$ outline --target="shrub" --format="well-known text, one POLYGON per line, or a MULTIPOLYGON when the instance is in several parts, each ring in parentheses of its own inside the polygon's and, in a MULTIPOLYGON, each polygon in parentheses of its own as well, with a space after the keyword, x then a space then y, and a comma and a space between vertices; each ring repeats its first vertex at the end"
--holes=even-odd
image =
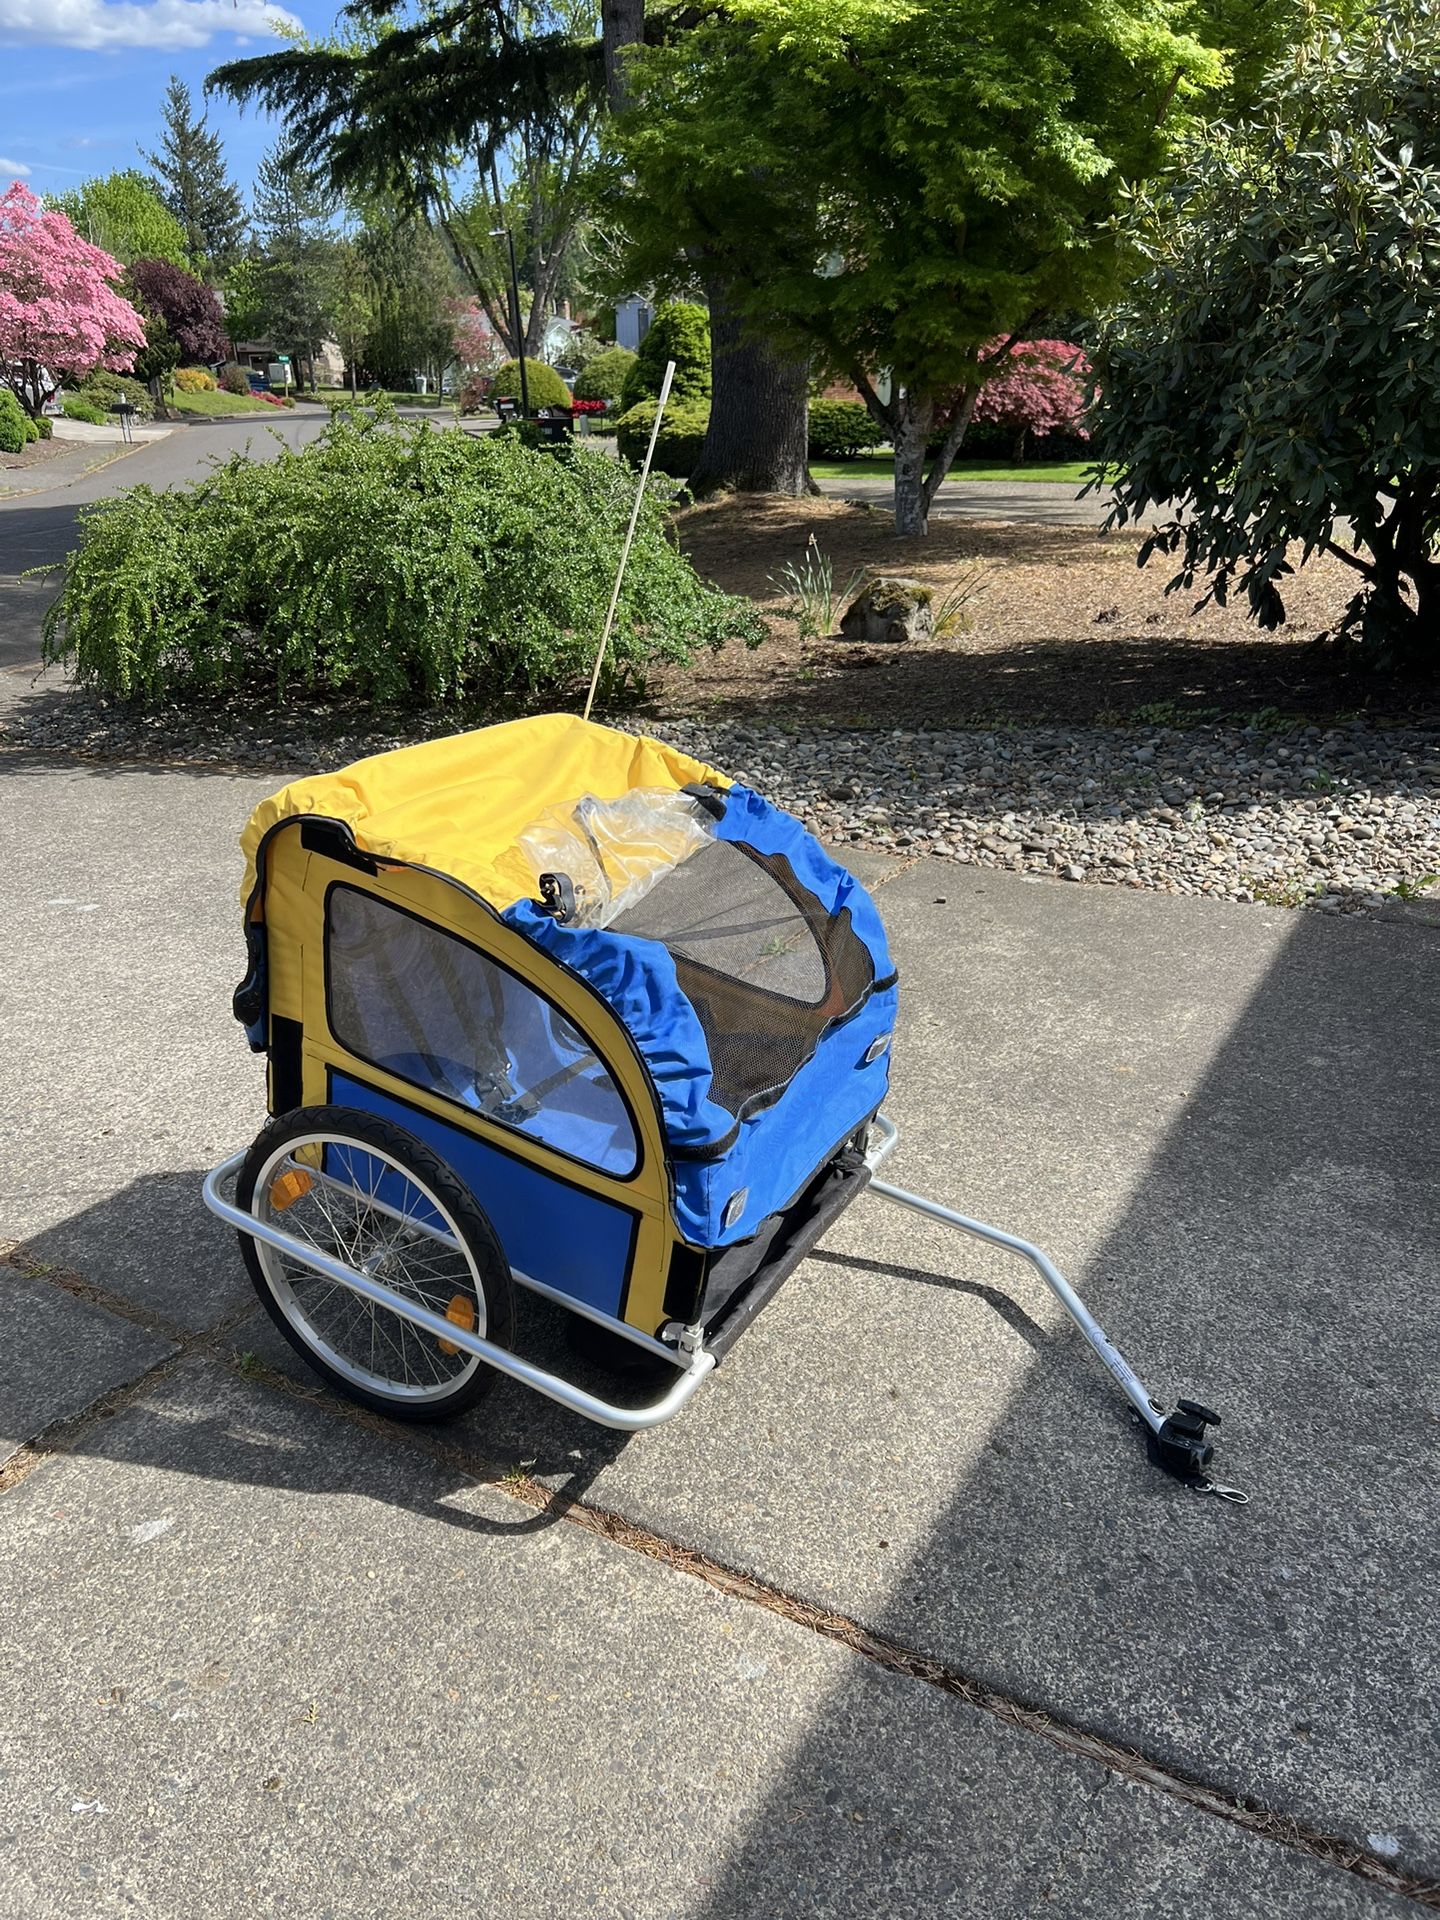
MULTIPOLYGON (((634 496, 635 480, 618 461, 579 445, 561 458, 531 450, 514 437, 400 426, 383 402, 375 414, 339 408, 316 441, 271 463, 237 457, 184 490, 160 493, 141 485, 82 509, 79 544, 44 629, 47 659, 73 659, 81 680, 119 697, 139 698, 241 688, 251 698, 339 692, 375 702, 431 702, 470 708, 578 690, 589 673, 634 496)), ((753 607, 706 587, 668 537, 665 506, 658 490, 644 496, 603 682, 606 699, 642 686, 649 662, 689 660, 694 650, 736 634, 756 643, 764 629, 753 607)))
POLYGON ((866 450, 880 446, 888 440, 884 430, 861 402, 819 399, 809 402, 808 453, 811 460, 850 460, 866 450))
MULTIPOLYGON (((570 391, 559 374, 547 364, 527 356, 525 363, 526 384, 530 408, 535 411, 543 407, 564 407, 570 405, 570 391)), ((490 390, 490 400, 500 397, 520 398, 519 361, 507 360, 496 370, 490 390)))
POLYGON ((612 407, 619 402, 628 373, 635 364, 637 356, 627 348, 614 346, 606 349, 584 367, 577 377, 574 389, 575 398, 579 400, 598 400, 612 407))
POLYGON ((146 385, 140 380, 104 369, 97 369, 85 377, 78 389, 80 396, 91 405, 99 409, 103 419, 120 400, 128 401, 136 407, 136 418, 148 420, 153 416, 153 399, 146 385))
POLYGON ((1436 323, 1436 260, 1440 253, 1440 48, 1435 7, 1424 0, 1398 0, 1362 14, 1342 36, 1322 14, 1311 20, 1304 45, 1264 80, 1255 109, 1238 127, 1211 126, 1190 145, 1183 168, 1137 198, 1126 235, 1140 269, 1120 304, 1102 320, 1097 337, 1098 411, 1115 494, 1109 525, 1128 526, 1160 513, 1137 557, 1170 556, 1175 570, 1166 590, 1198 588, 1222 605, 1242 595, 1262 629, 1285 621, 1285 592, 1299 562, 1323 550, 1353 571, 1356 590, 1331 637, 1357 643, 1379 660, 1440 658, 1440 411, 1440 327, 1436 323))
POLYGON ((68 392, 62 395, 65 417, 94 425, 107 424, 107 416, 103 410, 89 401, 78 393, 68 392))
POLYGON ((659 397, 667 360, 675 359, 676 370, 671 397, 673 401, 708 402, 711 390, 711 351, 709 317, 706 308, 674 301, 659 308, 623 384, 620 403, 626 412, 644 399, 659 397))
MULTIPOLYGON (((697 464, 708 423, 708 405, 702 403, 677 406, 672 400, 667 406, 653 460, 653 469, 686 480, 697 464)), ((616 423, 617 446, 622 457, 638 468, 643 461, 654 420, 657 402, 646 399, 627 410, 616 423)))
POLYGON ((252 391, 247 371, 234 362, 223 367, 219 382, 220 390, 237 395, 248 396, 252 391))
POLYGON ((30 439, 28 417, 12 392, 7 388, 0 388, 0 452, 17 455, 30 439))
POLYGON ((53 437, 53 420, 49 417, 43 415, 31 422, 38 438, 43 441, 50 441, 53 437))
POLYGON ((217 388, 215 379, 207 369, 196 367, 181 367, 174 373, 174 384, 181 392, 192 392, 213 391, 217 388))

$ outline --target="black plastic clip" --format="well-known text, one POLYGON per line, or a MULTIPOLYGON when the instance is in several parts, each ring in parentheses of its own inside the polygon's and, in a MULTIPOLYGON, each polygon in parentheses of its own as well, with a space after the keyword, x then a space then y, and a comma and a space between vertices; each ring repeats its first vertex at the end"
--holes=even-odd
POLYGON ((1202 1404, 1188 1399, 1180 1399, 1175 1411, 1165 1419, 1159 1429, 1148 1432, 1147 1447, 1151 1460, 1167 1473, 1193 1490, 1210 1493, 1237 1504, 1247 1503, 1249 1497, 1238 1489, 1215 1482, 1208 1472, 1214 1457, 1214 1448, 1206 1432, 1207 1427, 1220 1426, 1220 1415, 1202 1404))
POLYGON ((547 912, 559 923, 563 924, 574 917, 576 906, 575 887, 567 875, 551 872, 539 874, 539 884, 542 909, 547 912))

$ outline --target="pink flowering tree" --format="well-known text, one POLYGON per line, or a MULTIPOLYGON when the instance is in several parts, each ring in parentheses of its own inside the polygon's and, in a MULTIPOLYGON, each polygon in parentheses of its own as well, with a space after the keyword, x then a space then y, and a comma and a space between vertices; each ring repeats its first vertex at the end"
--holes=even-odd
MULTIPOLYGON (((1081 348, 1060 340, 1038 339, 1017 342, 1006 355, 1003 368, 978 388, 972 419, 975 424, 991 424, 1010 436, 1014 460, 1024 460, 1027 440, 1058 432, 1083 439, 1090 438, 1084 422, 1091 368, 1081 348)), ((1003 343, 997 342, 981 354, 981 361, 1000 350, 1003 343)))
POLYGON ((505 349, 478 303, 472 300, 454 300, 447 303, 446 310, 450 323, 454 355, 464 371, 493 374, 506 357, 505 349))
POLYGON ((136 350, 145 346, 145 326, 139 313, 114 287, 124 270, 112 256, 81 238, 63 213, 45 210, 30 191, 17 181, 0 198, 0 380, 33 418, 39 414, 51 384, 62 375, 81 377, 101 365, 116 371, 130 370, 136 350))

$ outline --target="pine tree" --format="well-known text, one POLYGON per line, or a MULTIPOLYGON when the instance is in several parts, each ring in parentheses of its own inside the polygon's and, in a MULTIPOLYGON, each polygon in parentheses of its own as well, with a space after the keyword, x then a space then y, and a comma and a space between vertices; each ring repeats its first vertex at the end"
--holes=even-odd
POLYGON ((208 130, 205 115, 195 118, 189 89, 179 77, 172 74, 166 94, 160 152, 141 153, 155 170, 157 191, 184 229, 193 265, 222 271, 231 265, 240 251, 246 229, 246 215, 241 195, 229 176, 218 135, 208 130))
POLYGON ((298 366, 308 365, 308 385, 314 385, 314 360, 333 315, 335 238, 330 226, 335 210, 334 197, 305 169, 287 162, 282 150, 276 147, 262 159, 256 176, 256 223, 261 238, 260 303, 266 333, 280 350, 288 350, 298 366))

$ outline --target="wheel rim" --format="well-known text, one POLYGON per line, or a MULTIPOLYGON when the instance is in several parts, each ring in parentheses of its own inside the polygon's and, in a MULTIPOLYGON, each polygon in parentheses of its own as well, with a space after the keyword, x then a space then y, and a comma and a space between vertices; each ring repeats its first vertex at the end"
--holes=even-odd
MULTIPOLYGON (((483 1337, 487 1329, 484 1287, 472 1253, 452 1214, 431 1187, 384 1149, 349 1136, 318 1132, 292 1137, 269 1156, 256 1179, 252 1208, 257 1217, 483 1337)), ((373 1394, 415 1405, 447 1398, 470 1380, 483 1361, 310 1268, 297 1258, 256 1239, 253 1244, 276 1305, 307 1346, 349 1383, 373 1394)))

